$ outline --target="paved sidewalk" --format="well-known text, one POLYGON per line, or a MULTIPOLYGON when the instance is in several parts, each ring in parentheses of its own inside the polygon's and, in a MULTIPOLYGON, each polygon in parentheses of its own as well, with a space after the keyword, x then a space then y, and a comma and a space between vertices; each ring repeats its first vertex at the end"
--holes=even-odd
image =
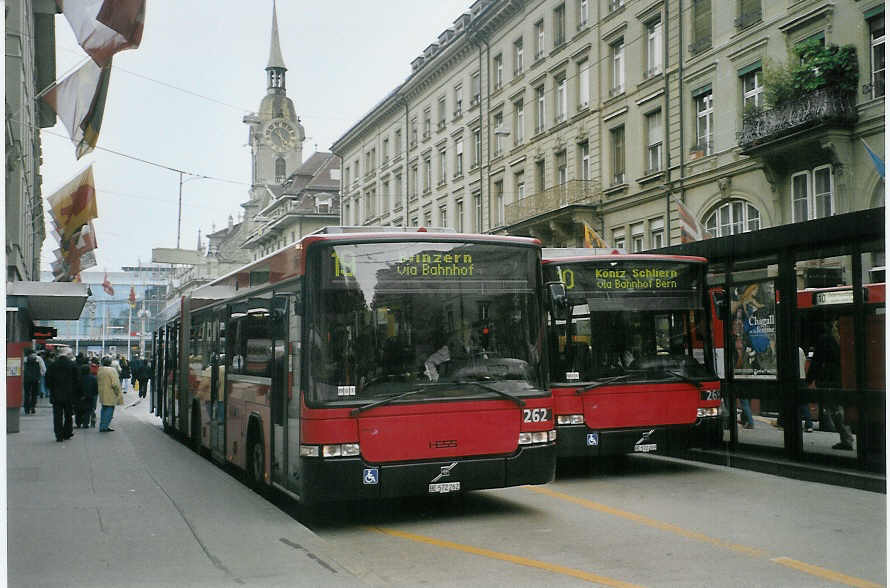
MULTIPOLYGON (((8 485, 8 585, 34 587, 101 586, 356 586, 379 583, 356 562, 342 563, 347 556, 336 554, 329 544, 215 465, 163 434, 159 420, 148 413, 147 402, 116 408, 112 432, 99 434, 97 429, 74 429, 74 438, 57 444, 52 431, 52 410, 45 399, 40 399, 36 415, 21 415, 21 432, 7 435, 8 485)), ((126 395, 127 405, 137 400, 134 393, 126 395)))

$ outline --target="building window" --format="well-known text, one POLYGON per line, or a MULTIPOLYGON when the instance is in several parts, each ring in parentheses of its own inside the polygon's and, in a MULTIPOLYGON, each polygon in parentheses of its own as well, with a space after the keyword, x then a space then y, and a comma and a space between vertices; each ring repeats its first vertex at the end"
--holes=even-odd
POLYGON ((480 234, 483 230, 483 211, 481 195, 478 191, 473 194, 474 218, 474 224, 473 231, 480 234))
POLYGON ((471 75, 471 90, 472 94, 471 101, 471 106, 475 105, 479 103, 481 99, 481 92, 480 73, 476 72, 471 75))
POLYGON ((410 223, 411 223, 410 227, 418 227, 418 217, 414 216, 415 217, 411 217, 410 223))
POLYGON ((739 15, 735 21, 735 25, 739 30, 761 21, 762 17, 761 0, 739 0, 739 15))
POLYGON ((690 53, 695 54, 699 53, 711 47, 712 38, 711 27, 711 0, 692 0, 692 42, 689 47, 690 53))
POLYGON ((401 207, 402 200, 401 183, 402 183, 400 174, 394 176, 393 185, 393 209, 397 209, 401 207))
POLYGON ((616 11, 624 5, 624 0, 608 0, 608 9, 610 13, 616 11))
POLYGON ((286 163, 283 157, 278 157, 275 161, 275 171, 276 181, 280 183, 285 181, 286 177, 286 163))
POLYGON ((644 223, 641 222, 633 224, 630 228, 631 236, 631 249, 633 253, 638 253, 644 251, 644 223))
POLYGON ((455 119, 462 115, 462 86, 458 85, 454 91, 455 109, 453 114, 455 119))
POLYGON ((871 97, 876 98, 884 95, 885 53, 885 44, 884 15, 881 14, 869 20, 871 55, 870 67, 871 71, 871 97))
POLYGON ((382 192, 383 204, 382 208, 381 213, 386 214, 391 208, 391 201, 390 186, 389 181, 382 181, 382 192))
POLYGON ((439 226, 443 228, 448 227, 447 216, 447 207, 442 205, 439 209, 439 226))
POLYGON ((566 40, 565 31, 565 4, 561 4, 554 9, 553 17, 554 31, 554 38, 553 40, 554 48, 558 47, 564 44, 566 40))
POLYGON ((544 86, 542 85, 537 87, 535 91, 536 99, 536 107, 535 134, 539 133, 543 131, 545 127, 545 95, 544 86))
POLYGON ((535 61, 543 58, 544 52, 544 21, 541 20, 534 24, 535 54, 535 61))
POLYGON ((472 168, 478 167, 481 163, 482 151, 481 132, 481 128, 478 127, 473 130, 473 147, 472 168))
POLYGON ((579 172, 578 176, 581 180, 586 181, 590 180, 590 166, 589 143, 587 140, 578 145, 579 172))
POLYGON ((423 161, 423 190, 425 194, 430 191, 432 182, 431 179, 431 162, 429 156, 426 156, 423 161))
POLYGON ((384 138, 382 142, 382 162, 385 166, 389 159, 389 138, 384 138))
POLYGON ((578 63, 579 79, 578 109, 580 110, 589 106, 590 98, 590 86, 589 63, 586 59, 578 63))
POLYGON ((650 221, 649 225, 650 229, 650 248, 657 249, 664 247, 664 221, 663 216, 650 221))
POLYGON ((501 88, 503 84, 503 58, 502 54, 499 54, 494 57, 494 89, 497 90, 501 88))
POLYGON ((535 162, 535 189, 537 193, 543 192, 545 188, 545 162, 542 158, 541 160, 535 162))
POLYGON ((502 154, 503 150, 503 134, 505 130, 503 127, 503 112, 497 112, 494 116, 494 151, 493 155, 496 157, 502 154))
POLYGON ((579 30, 587 25, 589 20, 589 0, 578 0, 578 28, 579 30))
POLYGON ((710 155, 713 151, 713 96, 712 91, 708 91, 695 97, 697 115, 696 120, 696 129, 697 143, 696 150, 703 151, 705 155, 710 155))
POLYGON ((556 185, 564 185, 567 181, 567 160, 566 151, 561 151, 555 155, 555 181, 556 185))
POLYGON ((456 205, 456 227, 457 232, 464 232, 464 205, 463 200, 457 200, 456 205))
POLYGON ((612 65, 611 70, 611 83, 610 96, 616 96, 624 91, 625 75, 624 68, 624 42, 621 38, 610 46, 611 61, 612 65))
POLYGON ((565 121, 567 116, 567 81, 564 73, 559 76, 556 82, 555 107, 556 112, 555 117, 557 123, 565 121))
POLYGON ((514 103, 513 129, 514 145, 518 145, 524 141, 524 104, 522 100, 520 100, 514 103))
POLYGON ((622 228, 613 230, 613 236, 612 240, 613 242, 613 246, 618 249, 625 249, 625 230, 622 228))
POLYGON ((647 156, 648 174, 654 173, 661 170, 663 132, 662 128, 661 111, 657 110, 646 115, 647 151, 647 156))
POLYGON ((762 69, 757 69, 742 76, 743 108, 746 110, 762 106, 763 102, 762 69))
POLYGON ((423 136, 424 140, 429 139, 431 135, 431 112, 429 108, 425 108, 423 115, 423 136))
POLYGON ((833 196, 834 192, 833 171, 831 165, 824 165, 814 169, 813 174, 815 214, 815 218, 824 218, 834 215, 833 196))
POLYGON ((519 171, 514 174, 514 191, 516 195, 516 201, 523 199, 525 195, 524 171, 519 171))
POLYGON ((719 237, 759 230, 761 226, 759 210, 748 202, 740 200, 735 200, 720 205, 707 216, 704 225, 707 232, 714 237, 719 237))
POLYGON ((409 199, 412 200, 417 198, 419 191, 419 179, 418 167, 416 163, 410 168, 411 176, 411 191, 409 199))
POLYGON ((834 190, 833 171, 831 165, 823 165, 811 170, 807 170, 793 174, 791 178, 791 191, 793 218, 793 222, 801 222, 813 219, 831 216, 835 213, 835 209, 833 200, 834 190))
POLYGON ((447 177, 447 149, 444 148, 439 151, 439 165, 440 169, 439 180, 439 185, 445 184, 447 177))
POLYGON ((455 177, 461 176, 463 173, 463 143, 462 139, 457 139, 455 146, 455 177))
POLYGON ((504 205, 503 182, 501 179, 493 183, 493 189, 495 204, 496 226, 504 226, 504 205))
POLYGON ((437 116, 438 130, 443 130, 446 125, 446 100, 445 96, 441 96, 438 101, 438 109, 437 116))
POLYGON ((646 70, 644 73, 644 78, 649 78, 661 73, 663 61, 662 54, 663 43, 662 36, 662 23, 660 19, 652 21, 646 25, 647 31, 646 58, 646 70))
POLYGON ((514 77, 522 73, 524 68, 523 59, 523 41, 521 37, 515 41, 513 46, 514 70, 514 77))
POLYGON ((418 138, 417 119, 412 117, 410 124, 411 140, 411 148, 415 147, 417 144, 418 138))
POLYGON ((625 183, 625 127, 622 125, 611 130, 611 152, 612 174, 612 184, 617 185, 625 183))
POLYGON ((394 154, 401 153, 402 149, 401 136, 401 130, 397 129, 394 133, 394 154))

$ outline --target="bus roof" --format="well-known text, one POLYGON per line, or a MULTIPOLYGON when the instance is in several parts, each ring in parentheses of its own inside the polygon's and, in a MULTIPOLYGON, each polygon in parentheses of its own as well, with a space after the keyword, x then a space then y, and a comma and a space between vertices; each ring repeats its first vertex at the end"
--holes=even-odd
POLYGON ((696 256, 675 255, 628 253, 597 254, 585 253, 595 250, 579 248, 569 248, 570 254, 561 254, 566 250, 559 248, 544 248, 542 256, 544 264, 560 263, 578 263, 596 261, 604 262, 620 260, 627 261, 651 261, 697 263, 706 264, 708 259, 696 256))

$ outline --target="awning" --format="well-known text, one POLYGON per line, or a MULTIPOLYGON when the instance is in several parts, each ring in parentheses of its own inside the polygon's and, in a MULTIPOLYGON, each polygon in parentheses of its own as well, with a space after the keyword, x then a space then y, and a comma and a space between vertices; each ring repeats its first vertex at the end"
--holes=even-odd
POLYGON ((6 307, 26 308, 32 321, 43 320, 78 320, 88 297, 88 288, 86 284, 67 282, 41 282, 17 281, 6 283, 6 307))

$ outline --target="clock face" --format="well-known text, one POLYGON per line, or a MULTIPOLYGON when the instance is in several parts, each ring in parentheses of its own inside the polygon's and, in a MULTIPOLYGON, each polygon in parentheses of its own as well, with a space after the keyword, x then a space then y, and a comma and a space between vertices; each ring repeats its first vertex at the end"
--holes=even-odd
POLYGON ((297 139, 297 131, 285 119, 275 119, 268 124, 264 131, 264 135, 267 141, 275 151, 283 152, 291 149, 296 145, 297 139))

